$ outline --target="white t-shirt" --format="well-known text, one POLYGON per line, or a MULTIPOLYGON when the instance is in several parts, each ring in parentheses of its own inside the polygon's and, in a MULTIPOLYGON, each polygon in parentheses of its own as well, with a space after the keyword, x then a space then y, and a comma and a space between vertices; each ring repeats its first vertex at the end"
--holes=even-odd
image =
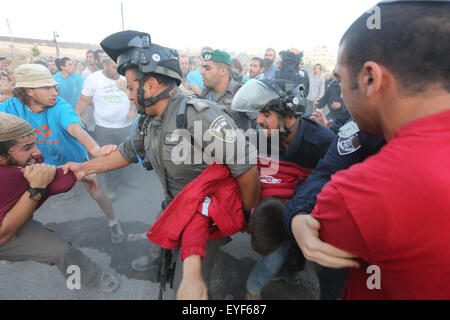
MULTIPOLYGON (((91 75, 85 80, 82 91, 83 95, 93 98, 94 112, 94 117, 96 125, 108 128, 122 128, 132 125, 132 120, 127 116, 130 109, 130 102, 127 96, 117 85, 117 80, 113 80, 108 78, 104 75, 102 70, 99 70, 91 75)), ((120 80, 125 80, 124 76, 120 76, 120 80)))
POLYGON ((83 80, 84 79, 85 79, 92 74, 94 73, 90 71, 88 67, 86 67, 82 73, 83 80))

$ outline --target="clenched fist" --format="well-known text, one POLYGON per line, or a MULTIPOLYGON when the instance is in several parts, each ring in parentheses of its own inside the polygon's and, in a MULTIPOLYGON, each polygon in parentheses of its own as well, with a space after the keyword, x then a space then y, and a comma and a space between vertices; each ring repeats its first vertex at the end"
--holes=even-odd
POLYGON ((52 165, 44 164, 35 164, 25 167, 24 174, 25 179, 28 181, 31 188, 45 188, 54 180, 56 173, 56 167, 52 165))

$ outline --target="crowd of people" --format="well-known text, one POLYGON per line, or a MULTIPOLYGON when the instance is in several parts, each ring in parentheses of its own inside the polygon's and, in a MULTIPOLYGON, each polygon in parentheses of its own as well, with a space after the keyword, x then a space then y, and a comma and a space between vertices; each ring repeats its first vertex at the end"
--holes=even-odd
POLYGON ((208 299, 211 273, 216 253, 238 232, 249 232, 253 250, 261 256, 246 281, 246 299, 259 300, 263 289, 271 279, 282 276, 288 282, 295 284, 307 258, 315 263, 322 299, 450 299, 450 259, 446 235, 450 227, 448 192, 450 167, 444 159, 449 155, 450 79, 445 56, 450 48, 448 22, 450 2, 437 0, 424 3, 415 1, 383 1, 379 3, 384 21, 382 30, 367 28, 367 12, 358 18, 345 33, 340 43, 337 64, 329 79, 324 78, 321 64, 315 64, 311 74, 304 69, 301 50, 291 48, 280 52, 268 47, 263 57, 253 57, 247 66, 225 51, 204 47, 199 56, 190 56, 152 42, 149 33, 124 30, 106 37, 97 51, 87 50, 85 65, 67 57, 21 65, 11 72, 6 57, 0 57, 1 80, 0 129, 0 194, 0 260, 17 261, 30 260, 56 265, 65 278, 67 265, 78 265, 83 271, 82 286, 96 286, 103 292, 114 292, 120 285, 114 274, 99 267, 77 248, 62 241, 33 219, 33 213, 50 196, 64 192, 66 202, 74 184, 80 180, 107 218, 112 243, 119 244, 126 238, 113 207, 118 185, 138 187, 124 172, 130 164, 141 164, 144 170, 155 170, 164 190, 164 199, 159 216, 147 232, 149 243, 148 254, 132 261, 132 269, 146 273, 155 266, 167 269, 167 258, 174 262, 173 278, 178 299, 208 299), (369 285, 367 270, 374 266, 380 271, 375 285, 369 285), (105 173, 105 191, 100 185, 95 173, 105 173))

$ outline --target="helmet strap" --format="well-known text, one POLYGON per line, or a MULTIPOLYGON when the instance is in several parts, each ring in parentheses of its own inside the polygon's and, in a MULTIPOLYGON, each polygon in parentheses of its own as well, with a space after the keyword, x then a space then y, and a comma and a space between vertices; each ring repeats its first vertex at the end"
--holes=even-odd
POLYGON ((289 128, 286 127, 282 116, 278 112, 278 116, 280 135, 280 140, 282 141, 288 137, 291 133, 295 131, 298 126, 300 122, 300 117, 297 117, 295 123, 289 128))
POLYGON ((166 89, 156 96, 147 98, 144 98, 144 85, 147 79, 148 79, 148 75, 147 77, 143 77, 139 80, 138 97, 138 103, 139 105, 144 107, 144 109, 152 106, 162 99, 169 98, 170 96, 170 91, 177 86, 174 82, 169 86, 166 89))

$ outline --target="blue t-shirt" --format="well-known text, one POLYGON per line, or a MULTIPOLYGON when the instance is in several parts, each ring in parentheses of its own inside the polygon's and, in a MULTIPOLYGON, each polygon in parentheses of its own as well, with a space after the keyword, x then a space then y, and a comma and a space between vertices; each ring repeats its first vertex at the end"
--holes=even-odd
POLYGON ((187 80, 192 87, 192 85, 196 85, 201 89, 199 90, 203 90, 204 86, 202 76, 200 72, 201 71, 197 69, 197 70, 189 72, 187 76, 187 80))
POLYGON ((264 78, 266 78, 270 80, 274 80, 275 79, 275 75, 279 70, 279 69, 276 65, 272 65, 272 67, 264 72, 264 78))
POLYGON ((60 71, 53 76, 54 80, 59 83, 57 86, 60 90, 60 96, 70 104, 74 109, 77 104, 82 91, 84 80, 80 75, 74 74, 70 75, 67 79, 62 76, 60 71))
POLYGON ((73 123, 78 123, 83 127, 82 123, 72 107, 63 99, 58 96, 55 106, 47 108, 43 113, 34 113, 25 105, 20 102, 18 98, 14 97, 9 99, 0 105, 0 111, 15 115, 29 122, 34 129, 37 135, 37 146, 44 158, 46 163, 57 166, 63 165, 68 162, 83 162, 86 160, 87 152, 85 148, 67 131, 67 127, 73 123))

